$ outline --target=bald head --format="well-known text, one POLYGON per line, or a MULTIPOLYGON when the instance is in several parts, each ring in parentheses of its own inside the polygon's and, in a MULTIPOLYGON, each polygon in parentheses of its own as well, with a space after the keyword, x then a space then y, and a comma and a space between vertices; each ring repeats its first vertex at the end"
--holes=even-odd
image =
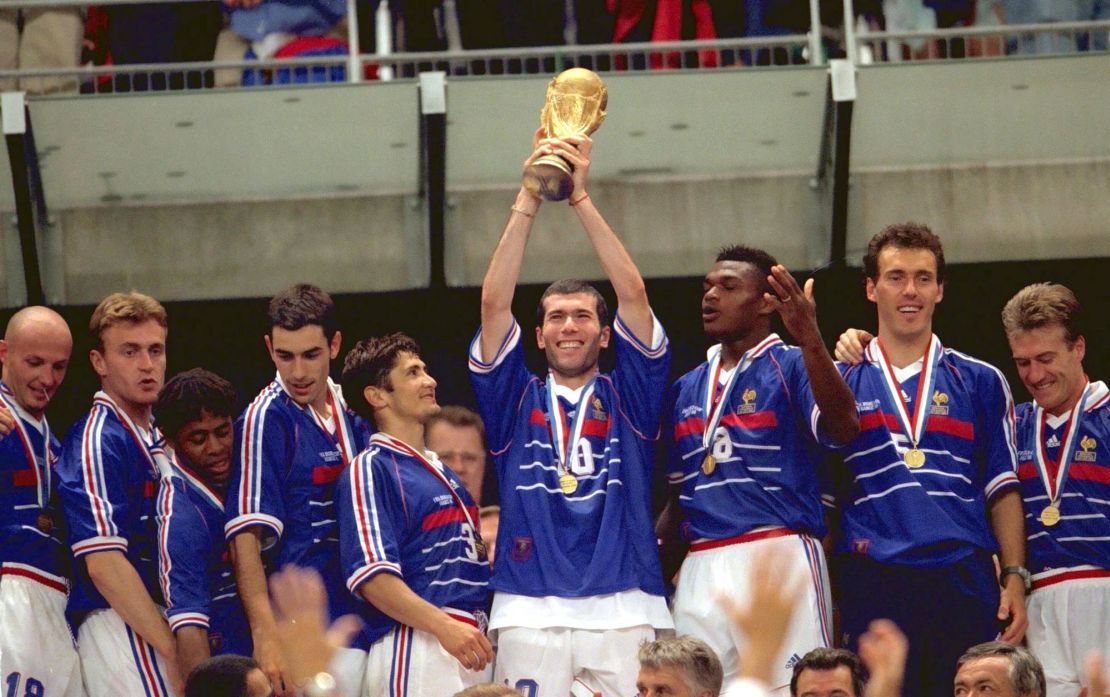
POLYGON ((46 406, 60 385, 67 370, 73 343, 71 333, 64 319, 56 312, 46 307, 32 306, 19 311, 11 317, 5 330, 4 339, 0 341, 0 362, 2 369, 0 376, 19 406, 36 418, 41 418, 46 406))

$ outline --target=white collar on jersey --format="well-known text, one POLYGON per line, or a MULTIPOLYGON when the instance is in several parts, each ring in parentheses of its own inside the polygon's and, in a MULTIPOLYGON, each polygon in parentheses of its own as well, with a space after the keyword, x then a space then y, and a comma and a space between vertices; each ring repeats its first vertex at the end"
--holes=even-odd
POLYGON ((39 434, 45 436, 46 421, 45 416, 40 419, 36 418, 26 411, 18 401, 14 398, 14 395, 8 387, 4 394, 8 397, 7 402, 13 407, 17 416, 35 427, 39 434))

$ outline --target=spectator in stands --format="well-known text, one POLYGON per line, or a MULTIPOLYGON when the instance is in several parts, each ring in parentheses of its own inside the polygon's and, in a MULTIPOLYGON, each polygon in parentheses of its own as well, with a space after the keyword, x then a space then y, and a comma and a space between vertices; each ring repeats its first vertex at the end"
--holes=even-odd
MULTIPOLYGON (((1077 21, 1081 18, 1079 12, 1081 3, 1077 0, 1056 0, 1047 2, 1043 0, 1004 0, 1004 16, 1007 24, 1034 24, 1077 21)), ((1070 32, 1042 32, 1026 32, 1017 36, 1014 52, 1022 54, 1037 54, 1068 53, 1076 51, 1077 47, 1075 34, 1070 32)))
POLYGON ((185 697, 268 697, 272 694, 269 681, 256 662, 250 657, 230 654, 210 658, 197 665, 188 675, 185 686, 185 697))
MULTIPOLYGON (((270 59, 317 56, 345 56, 348 52, 346 23, 346 0, 223 0, 229 15, 230 27, 220 33, 215 49, 216 61, 231 61, 247 59, 270 59)), ((279 84, 345 80, 345 67, 342 60, 333 65, 280 69, 271 73, 254 70, 224 69, 217 72, 215 82, 220 87, 268 83, 279 84)))
MULTIPOLYGON (((76 67, 80 58, 83 21, 79 7, 37 8, 13 8, 0 8, 0 69, 24 69, 76 67)), ((30 77, 20 79, 0 79, 0 92, 22 90, 33 93, 45 93, 74 90, 77 83, 75 76, 60 77, 30 77)))
POLYGON ((1042 666, 1036 657, 1023 647, 999 641, 993 641, 972 646, 958 660, 954 686, 954 697, 970 697, 974 695, 989 694, 1001 697, 1046 697, 1046 681, 1042 666))
MULTIPOLYGON (((1110 20, 1110 0, 1077 0, 1078 16, 1079 20, 1102 21, 1110 20)), ((1079 38, 1080 50, 1108 51, 1108 34, 1110 30, 1103 28, 1087 34, 1082 34, 1079 38)))
POLYGON ((790 697, 813 697, 836 694, 842 694, 846 697, 863 697, 866 674, 858 655, 845 649, 819 647, 812 650, 794 664, 790 687, 790 697))
POLYGON ((444 406, 440 412, 429 419, 426 429, 427 448, 436 453, 442 462, 458 475, 473 500, 480 505, 484 499, 482 495, 487 466, 485 436, 485 431, 480 415, 466 408, 459 406, 444 406))
MULTIPOLYGON (((141 3, 118 5, 107 5, 101 8, 107 20, 108 54, 113 65, 195 62, 212 60, 217 36, 222 24, 219 2, 180 2, 176 3, 141 3)), ((139 91, 189 88, 193 89, 212 85, 212 75, 205 71, 177 72, 118 74, 113 82, 115 91, 139 91)))
POLYGON ((687 635, 660 639, 642 644, 638 652, 640 669, 636 684, 640 697, 671 695, 678 697, 718 697, 723 680, 723 670, 720 662, 712 648, 698 638, 687 635))

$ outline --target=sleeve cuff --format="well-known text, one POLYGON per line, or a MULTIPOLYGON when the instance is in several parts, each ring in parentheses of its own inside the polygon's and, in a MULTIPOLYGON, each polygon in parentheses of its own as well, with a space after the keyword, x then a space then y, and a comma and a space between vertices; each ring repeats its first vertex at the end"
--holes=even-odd
POLYGON ((167 617, 170 630, 176 633, 181 627, 192 626, 199 627, 206 630, 210 627, 208 615, 197 612, 184 612, 167 617))
POLYGON ((668 342, 666 334, 661 324, 653 313, 652 318, 653 325, 651 346, 646 345, 636 337, 623 321, 619 313, 614 320, 614 330, 627 342, 648 358, 658 358, 666 353, 668 342))
POLYGON ((400 565, 392 562, 376 562, 361 567, 349 576, 347 580, 347 586, 351 593, 358 595, 358 587, 375 576, 381 573, 388 573, 403 578, 400 565))
POLYGON ((261 547, 264 551, 274 546, 283 533, 283 522, 273 516, 257 513, 236 516, 225 524, 225 539, 229 541, 237 535, 255 526, 262 527, 264 531, 261 537, 261 547))
POLYGON ((500 365, 508 354, 520 341, 521 329, 518 323, 514 319, 496 354, 489 363, 482 361, 481 346, 482 329, 477 333, 471 343, 469 353, 469 368, 472 373, 486 373, 490 372, 500 365))
POLYGON ((90 553, 108 551, 118 551, 126 553, 128 546, 127 540, 122 537, 93 537, 74 543, 71 548, 75 557, 79 557, 90 553))
POLYGON ((1015 472, 1009 471, 1000 474, 988 483, 984 490, 988 501, 1007 489, 1021 485, 1015 472))

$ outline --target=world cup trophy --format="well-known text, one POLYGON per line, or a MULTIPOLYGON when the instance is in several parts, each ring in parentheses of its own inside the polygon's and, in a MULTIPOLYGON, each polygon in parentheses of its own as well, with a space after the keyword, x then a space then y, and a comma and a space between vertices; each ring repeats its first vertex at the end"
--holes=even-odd
MULTIPOLYGON (((573 135, 588 135, 596 131, 606 117, 607 90, 601 78, 593 71, 581 68, 572 68, 564 71, 550 81, 545 96, 545 101, 540 113, 540 123, 546 137, 565 137, 573 135)), ((549 201, 559 201, 567 199, 573 193, 572 165, 560 156, 552 154, 539 157, 525 169, 522 185, 531 193, 549 201)))

